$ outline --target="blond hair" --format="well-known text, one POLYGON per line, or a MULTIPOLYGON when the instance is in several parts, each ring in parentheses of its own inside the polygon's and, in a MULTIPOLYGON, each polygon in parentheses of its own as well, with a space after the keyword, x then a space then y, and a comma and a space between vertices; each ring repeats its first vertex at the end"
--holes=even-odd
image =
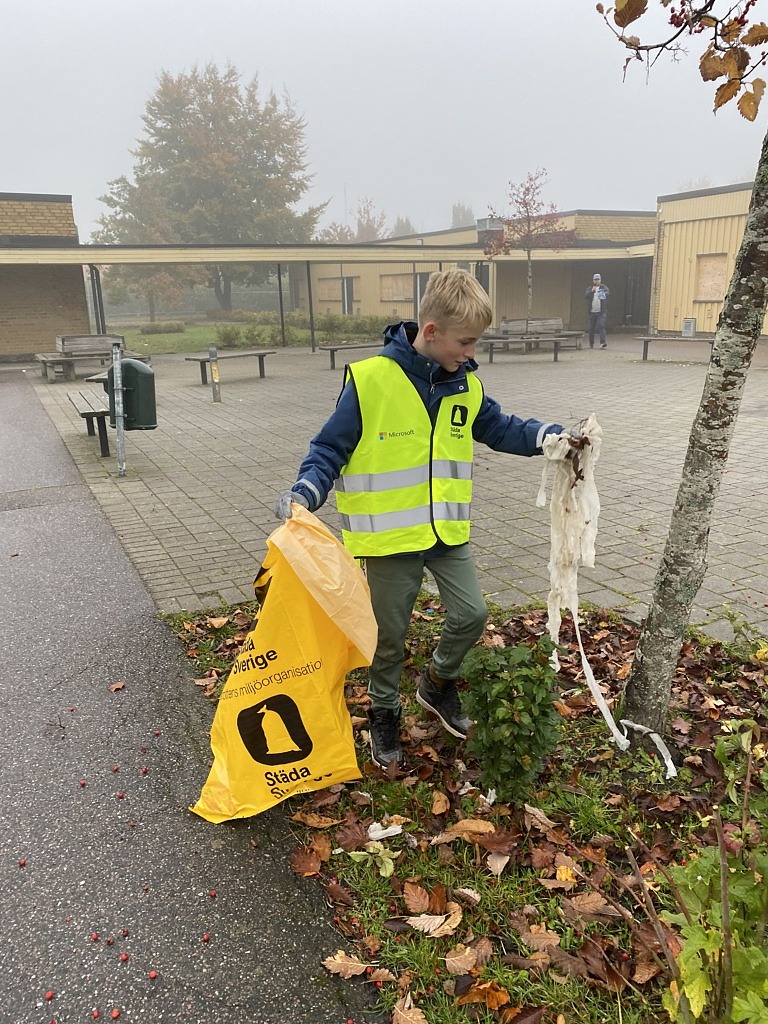
POLYGON ((420 327, 429 322, 435 323, 438 328, 461 327, 466 326, 473 329, 473 333, 480 334, 492 323, 493 311, 489 297, 476 278, 465 270, 454 269, 442 272, 433 273, 430 277, 421 302, 418 317, 420 327))

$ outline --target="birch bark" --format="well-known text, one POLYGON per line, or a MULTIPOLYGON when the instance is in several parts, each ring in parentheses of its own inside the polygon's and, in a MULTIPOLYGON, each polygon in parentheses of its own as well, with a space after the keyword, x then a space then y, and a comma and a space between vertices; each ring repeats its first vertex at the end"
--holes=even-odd
MULTIPOLYGON (((768 134, 763 141, 744 235, 717 329, 700 405, 694 421, 666 545, 624 695, 623 717, 643 725, 663 735, 666 730, 672 679, 692 606, 706 572, 710 526, 756 342, 762 330, 768 301, 768 134)), ((764 465, 755 470, 766 472, 764 465)))

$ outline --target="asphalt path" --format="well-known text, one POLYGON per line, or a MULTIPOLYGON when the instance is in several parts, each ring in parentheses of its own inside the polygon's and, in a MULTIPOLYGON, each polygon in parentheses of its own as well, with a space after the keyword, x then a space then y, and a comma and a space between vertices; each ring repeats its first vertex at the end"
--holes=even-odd
POLYGON ((29 384, 19 371, 0 374, 0 741, 3 787, 0 809, 0 1017, 1 1024, 78 1024, 95 1016, 151 1024, 181 1021, 197 1024, 360 1024, 385 1020, 365 985, 329 977, 320 962, 344 945, 330 927, 319 887, 292 874, 287 857, 295 844, 282 808, 245 821, 215 826, 188 812, 206 777, 210 761, 208 734, 212 710, 197 692, 179 644, 156 614, 152 601, 29 384))

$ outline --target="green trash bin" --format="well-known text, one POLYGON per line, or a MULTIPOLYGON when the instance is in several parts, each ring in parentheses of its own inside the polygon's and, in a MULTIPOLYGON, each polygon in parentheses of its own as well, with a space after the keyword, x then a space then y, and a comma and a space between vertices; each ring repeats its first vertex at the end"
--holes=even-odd
MULTIPOLYGON (((126 430, 148 430, 157 428, 154 370, 139 360, 125 358, 120 361, 122 376, 124 422, 126 430)), ((108 372, 107 385, 109 404, 110 426, 116 427, 114 384, 114 366, 110 365, 108 372)))

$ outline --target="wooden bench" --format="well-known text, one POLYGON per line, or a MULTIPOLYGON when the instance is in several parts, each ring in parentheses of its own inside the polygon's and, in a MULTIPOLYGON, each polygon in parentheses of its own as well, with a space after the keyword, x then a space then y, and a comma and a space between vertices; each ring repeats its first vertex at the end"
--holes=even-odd
POLYGON ((87 436, 95 436, 94 419, 97 423, 100 448, 102 457, 109 457, 110 453, 106 427, 106 418, 109 414, 109 407, 104 395, 90 389, 89 391, 68 392, 68 398, 82 418, 86 419, 87 436))
MULTIPOLYGON (((56 373, 59 369, 64 380, 72 382, 76 379, 75 366, 82 362, 93 362, 97 360, 103 365, 110 360, 110 355, 103 352, 80 352, 76 354, 70 353, 50 352, 35 354, 35 358, 41 365, 41 374, 47 383, 52 383, 56 378, 56 373)), ((150 357, 125 350, 122 353, 122 358, 132 358, 146 363, 150 363, 150 357)))
POLYGON ((692 342, 703 343, 708 343, 711 349, 714 343, 714 338, 705 338, 673 336, 654 335, 656 336, 647 336, 637 337, 637 339, 643 342, 642 360, 646 362, 648 354, 648 350, 650 343, 656 341, 663 342, 688 343, 692 342))
POLYGON ((502 318, 499 328, 483 334, 478 341, 478 345, 488 350, 490 364, 494 361, 494 350, 500 348, 504 351, 509 351, 511 345, 518 345, 526 353, 538 348, 541 343, 552 343, 554 362, 558 361, 561 348, 570 348, 581 349, 584 331, 564 331, 562 318, 510 319, 502 318))
MULTIPOLYGON (((232 358, 257 357, 259 361, 259 374, 260 378, 265 378, 265 369, 264 362, 267 355, 275 354, 276 350, 251 350, 247 351, 218 352, 217 361, 232 358)), ((185 357, 185 361, 191 361, 198 362, 200 368, 201 380, 201 384, 204 385, 208 384, 207 368, 210 362, 210 355, 194 355, 185 357)))
POLYGON ((335 361, 336 353, 350 350, 374 348, 380 348, 384 343, 384 339, 357 343, 343 343, 328 345, 322 345, 318 346, 319 350, 330 352, 330 370, 336 369, 335 361))

